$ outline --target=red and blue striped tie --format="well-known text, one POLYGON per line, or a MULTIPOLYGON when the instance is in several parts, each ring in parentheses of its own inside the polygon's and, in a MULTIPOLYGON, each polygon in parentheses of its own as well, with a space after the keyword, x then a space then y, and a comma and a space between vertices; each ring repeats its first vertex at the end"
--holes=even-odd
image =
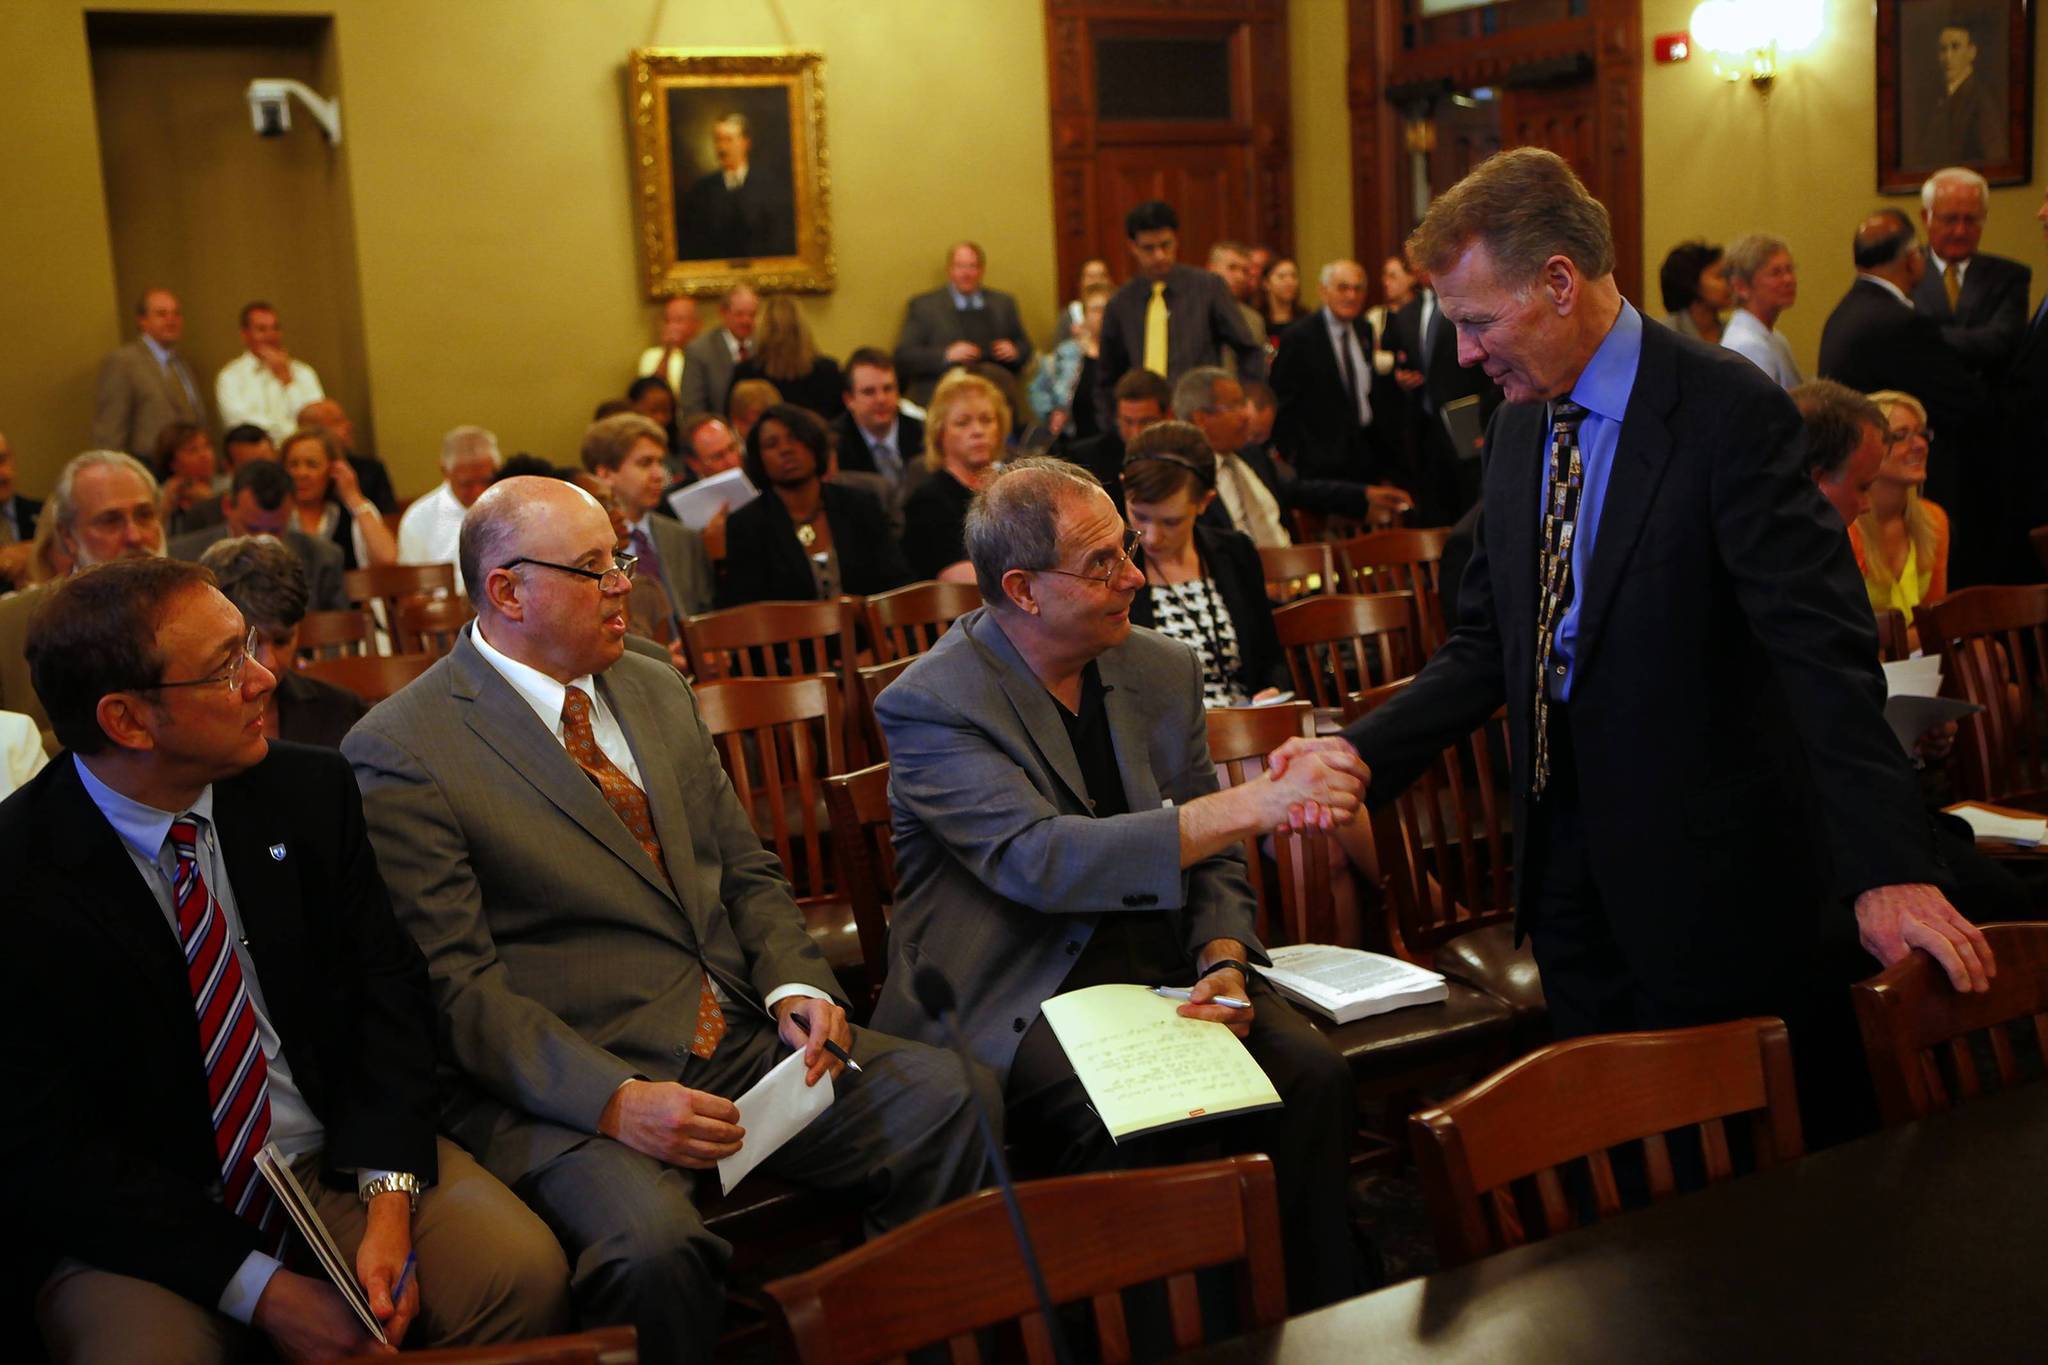
POLYGON ((196 857, 197 823, 185 818, 172 824, 169 836, 176 859, 173 898, 195 1006, 209 1104, 223 1180, 225 1206, 269 1236, 277 1215, 273 1193, 256 1169, 255 1158, 267 1140, 271 1121, 267 1071, 254 1010, 237 957, 230 947, 224 910, 208 889, 196 857))

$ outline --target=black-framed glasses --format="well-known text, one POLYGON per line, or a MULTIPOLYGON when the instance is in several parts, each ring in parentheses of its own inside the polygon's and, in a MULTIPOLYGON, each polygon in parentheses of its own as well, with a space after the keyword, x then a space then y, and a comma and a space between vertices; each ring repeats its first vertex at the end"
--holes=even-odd
POLYGON ((196 679, 160 682, 136 690, 149 691, 220 684, 231 694, 240 690, 247 665, 262 642, 261 632, 257 627, 250 627, 239 651, 232 657, 222 672, 196 679))
POLYGON ((1141 541, 1137 532, 1127 532, 1124 538, 1121 553, 1100 570, 1081 572, 1050 568, 1037 571, 1060 575, 1098 583, 1106 590, 1112 589, 1116 576, 1129 564, 1141 541))
POLYGON ((615 553, 613 567, 601 570, 593 570, 527 557, 516 558, 500 566, 506 570, 527 564, 546 568, 597 582, 601 591, 619 591, 631 586, 637 566, 638 557, 628 553, 615 553))

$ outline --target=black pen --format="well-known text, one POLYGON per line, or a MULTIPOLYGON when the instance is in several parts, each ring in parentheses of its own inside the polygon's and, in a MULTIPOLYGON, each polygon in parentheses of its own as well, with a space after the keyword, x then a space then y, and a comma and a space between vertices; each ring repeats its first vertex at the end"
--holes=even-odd
MULTIPOLYGON (((844 1048, 828 1037, 823 1044, 825 1051, 830 1055, 841 1061, 849 1069, 856 1074, 864 1074, 863 1069, 844 1048)), ((809 1033, 808 1025, 803 1015, 792 1012, 789 1018, 793 1019, 800 1031, 808 1037, 809 1033)))

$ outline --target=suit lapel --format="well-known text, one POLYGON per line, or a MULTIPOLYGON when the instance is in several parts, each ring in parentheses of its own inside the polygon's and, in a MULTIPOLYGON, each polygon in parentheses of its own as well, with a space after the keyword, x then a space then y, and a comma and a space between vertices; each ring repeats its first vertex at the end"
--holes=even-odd
POLYGON ((1497 545, 1502 562, 1493 577, 1500 603, 1499 617, 1504 640, 1521 648, 1533 642, 1535 625, 1536 544, 1546 451, 1541 404, 1519 404, 1503 409, 1494 431, 1495 446, 1488 448, 1488 469, 1499 471, 1486 487, 1484 525, 1489 528, 1490 550, 1497 545))
POLYGON ((1162 799, 1150 761, 1148 738, 1140 705, 1143 686, 1142 676, 1135 670, 1125 668, 1124 650, 1120 647, 1100 655, 1096 663, 1107 693, 1104 699, 1126 803, 1132 813, 1158 809, 1162 799))
POLYGON ((1066 726, 1057 713, 1058 706, 987 611, 972 623, 968 636, 988 661, 1030 741, 1082 810, 1088 805, 1086 784, 1071 745, 1065 742, 1066 726), (1052 737, 1050 749, 1038 742, 1039 735, 1052 737))
POLYGON ((262 998, 280 1039, 309 1036, 301 1024, 302 994, 289 986, 312 978, 305 964, 304 916, 296 860, 305 851, 292 848, 291 828, 282 808, 265 806, 240 780, 230 779, 214 785, 214 821, 233 898, 260 982, 268 984, 262 998))
POLYGON ((1661 330, 1646 323, 1636 381, 1631 391, 1600 512, 1592 561, 1587 573, 1579 622, 1575 668, 1591 657, 1626 564, 1640 537, 1674 442, 1665 420, 1676 402, 1675 354, 1661 330))

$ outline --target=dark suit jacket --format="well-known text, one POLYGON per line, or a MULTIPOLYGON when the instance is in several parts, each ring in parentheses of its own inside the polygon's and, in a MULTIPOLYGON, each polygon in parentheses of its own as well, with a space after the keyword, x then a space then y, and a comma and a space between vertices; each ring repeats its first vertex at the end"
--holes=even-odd
POLYGON ((96 381, 91 440, 97 448, 126 451, 150 464, 158 434, 175 421, 191 421, 203 426, 209 421, 206 405, 207 385, 185 367, 194 384, 190 393, 158 363, 147 342, 138 336, 109 354, 102 363, 96 381))
POLYGON ((691 184, 680 202, 677 215, 678 258, 683 260, 740 259, 792 255, 796 252, 794 209, 780 189, 756 167, 750 167, 748 176, 737 189, 727 190, 720 170, 703 176, 691 184))
MULTIPOLYGON (((1264 446, 1253 444, 1240 449, 1238 456, 1261 479, 1286 513, 1297 509, 1321 515, 1334 515, 1363 520, 1369 515, 1369 503, 1363 483, 1350 479, 1301 477, 1264 446)), ((1220 497, 1212 506, 1211 511, 1222 506, 1220 497)))
POLYGON ((945 469, 931 472, 907 497, 904 504, 903 554, 910 571, 921 579, 935 578, 941 571, 965 558, 964 520, 974 494, 945 469))
POLYGON ((1922 151, 1927 165, 1938 165, 1980 162, 1990 159, 1993 147, 1997 146, 2005 112, 1992 100, 1989 88, 1972 73, 1952 93, 1943 90, 1927 113, 1922 151))
POLYGON ((775 385, 784 402, 792 403, 805 408, 827 423, 844 410, 844 382, 841 368, 835 359, 825 356, 816 357, 809 373, 794 379, 775 378, 764 373, 757 355, 735 366, 725 391, 719 395, 719 412, 728 411, 731 388, 740 382, 751 379, 766 379, 775 385))
POLYGON ((1501 389, 1478 367, 1464 367, 1458 361, 1455 329, 1438 307, 1433 310, 1428 337, 1422 336, 1422 298, 1419 290, 1415 298, 1393 315, 1388 324, 1388 343, 1397 355, 1398 367, 1425 371, 1425 384, 1416 393, 1427 396, 1434 430, 1442 434, 1442 424, 1433 414, 1460 397, 1475 396, 1480 399, 1482 424, 1489 422, 1504 398, 1501 389))
MULTIPOLYGON (((844 471, 878 472, 868 442, 857 426, 850 411, 841 411, 831 423, 839 470, 844 471)), ((899 414, 896 440, 897 454, 905 464, 905 483, 909 482, 910 470, 917 464, 924 447, 925 432, 922 421, 906 414, 899 414)))
MULTIPOLYGON (((1647 324, 1586 578, 1570 715, 1590 866, 1629 977, 1682 1016, 1709 1019, 1763 1007, 1816 952, 1854 942, 1846 898, 1878 885, 1943 881, 1911 769, 1882 716, 1884 691, 1870 606, 1840 523, 1804 470, 1801 420, 1787 396, 1742 357, 1647 324)), ((1380 804, 1400 793, 1441 750, 1506 702, 1516 778, 1514 829, 1527 830, 1536 580, 1545 407, 1534 403, 1503 406, 1491 427, 1479 542, 1460 585, 1460 626, 1405 692, 1346 730, 1373 772, 1370 800, 1380 804)))
MULTIPOLYGON (((340 546, 333 541, 309 536, 295 527, 288 527, 280 538, 306 568, 309 593, 309 611, 346 610, 349 604, 343 584, 344 556, 340 546)), ((175 537, 168 546, 169 557, 195 562, 211 546, 234 535, 227 523, 223 522, 175 537)))
POLYGON ((1932 258, 1913 296, 1915 312, 1937 323, 1943 342, 1989 379, 2002 374, 2027 330, 2031 270, 2019 262, 1980 253, 1969 259, 1956 308, 1950 309, 1939 268, 1932 258))
MULTIPOLYGON (((1198 523, 1193 529, 1197 553, 1229 612, 1238 645, 1240 667, 1235 680, 1248 695, 1266 687, 1288 687, 1289 672, 1273 620, 1273 607, 1265 592, 1265 575, 1256 545, 1241 531, 1218 529, 1198 523)), ((1154 627, 1156 619, 1149 590, 1139 590, 1133 597, 1129 616, 1134 626, 1154 627)), ((1142 548, 1133 558, 1143 567, 1142 548)))
MULTIPOLYGON (((727 552, 717 600, 721 608, 756 601, 817 600, 818 594, 806 553, 796 538, 794 525, 780 499, 770 491, 730 514, 727 524, 727 552)), ((886 512, 876 498, 863 490, 829 482, 822 484, 821 498, 838 560, 842 593, 865 595, 901 586, 912 577, 889 530, 886 512)))
MULTIPOLYGON (((895 352, 895 363, 906 393, 916 403, 925 404, 938 380, 949 367, 943 352, 960 339, 973 340, 963 329, 960 310, 955 307, 949 287, 914 296, 908 301, 895 352)), ((1014 363, 997 360, 992 354, 985 354, 983 360, 1022 375, 1034 352, 1013 297, 1002 291, 983 289, 984 310, 991 340, 1008 339, 1018 347, 1019 357, 1014 363)))
POLYGON ((356 475, 361 492, 382 514, 389 515, 397 510, 396 494, 387 469, 381 460, 371 456, 350 453, 345 457, 356 475))
MULTIPOLYGON (((13 878, 9 901, 19 939, 0 959, 0 997, 9 1013, 0 1052, 12 1119, 0 1141, 7 1167, 23 1175, 10 1194, 11 1238, 31 1253, 18 1267, 37 1283, 59 1255, 156 1283, 211 1309, 258 1236, 215 1199, 221 1173, 203 1080, 194 1008, 177 939, 114 830, 89 799, 69 755, 64 754, 0 807, 0 849, 13 878)), ((298 1087, 325 1130, 323 1162, 331 1178, 360 1167, 435 1175, 433 1021, 423 958, 395 921, 367 835, 360 798, 338 753, 275 743, 255 768, 214 784, 216 824, 261 991, 298 1087)))
POLYGON ((296 672, 282 672, 277 675, 276 697, 280 737, 292 743, 337 749, 350 728, 369 710, 356 694, 334 684, 296 672))
POLYGON ((17 541, 24 542, 31 541, 35 533, 37 520, 43 504, 40 500, 28 498, 17 492, 11 500, 7 511, 14 520, 17 541))
MULTIPOLYGON (((1263 378, 1265 371, 1264 351, 1249 331, 1237 302, 1219 276, 1178 264, 1167 277, 1165 296, 1168 312, 1168 380, 1174 380, 1191 368, 1221 364, 1225 350, 1235 354, 1241 379, 1263 378)), ((1114 426, 1114 386, 1129 369, 1144 364, 1145 321, 1151 298, 1151 281, 1139 276, 1126 283, 1107 301, 1099 347, 1095 400, 1099 421, 1105 431, 1114 426)))
POLYGON ((1363 372, 1357 379, 1365 386, 1374 417, 1370 427, 1360 427, 1354 399, 1346 388, 1341 361, 1330 334, 1328 309, 1318 308, 1285 332, 1273 361, 1271 383, 1278 403, 1273 434, 1274 444, 1304 477, 1348 479, 1359 483, 1384 481, 1388 434, 1401 425, 1402 396, 1398 386, 1372 369, 1372 356, 1382 343, 1363 314, 1351 326, 1357 339, 1363 372))

